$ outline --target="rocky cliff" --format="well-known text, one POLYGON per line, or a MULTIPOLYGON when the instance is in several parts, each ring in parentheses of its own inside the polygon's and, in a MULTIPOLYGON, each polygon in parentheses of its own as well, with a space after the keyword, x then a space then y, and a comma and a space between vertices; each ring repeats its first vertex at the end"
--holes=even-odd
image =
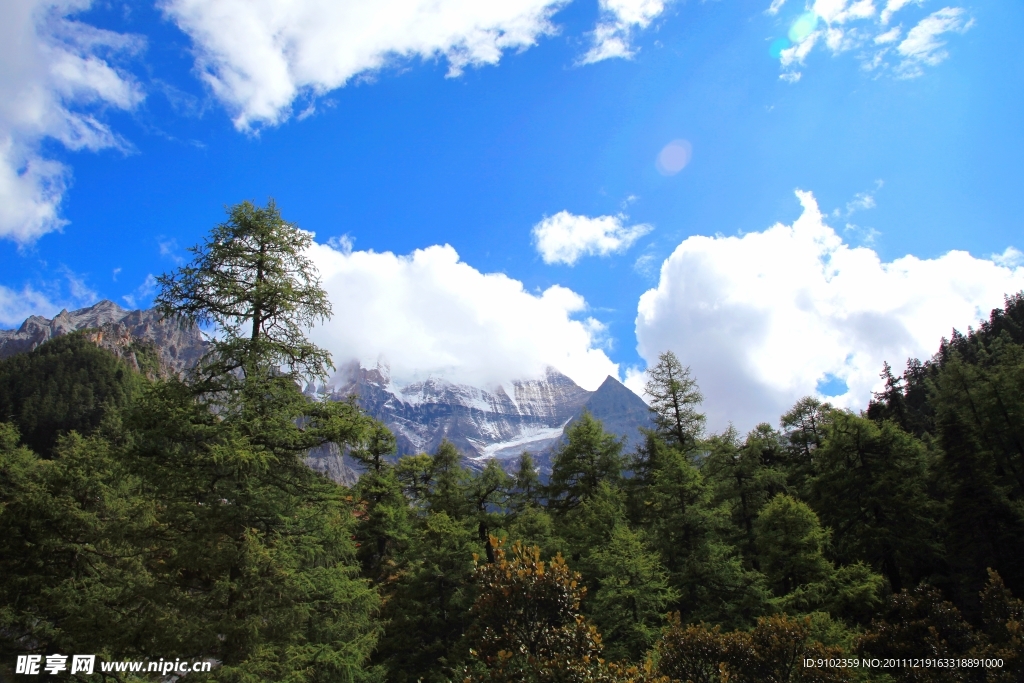
POLYGON ((154 310, 126 310, 107 299, 89 307, 69 312, 65 309, 52 319, 32 315, 16 330, 0 330, 0 360, 18 353, 31 351, 49 339, 80 330, 88 330, 90 338, 98 345, 111 351, 138 369, 138 358, 129 351, 133 344, 148 344, 154 348, 163 372, 179 374, 194 366, 206 351, 207 343, 198 328, 181 326, 171 321, 165 320, 154 310))

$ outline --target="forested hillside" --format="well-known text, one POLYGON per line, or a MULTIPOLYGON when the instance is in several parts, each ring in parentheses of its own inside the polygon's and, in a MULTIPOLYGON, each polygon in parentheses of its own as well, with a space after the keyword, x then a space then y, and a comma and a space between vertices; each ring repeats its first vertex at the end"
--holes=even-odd
POLYGON ((324 375, 330 359, 303 336, 304 325, 331 313, 310 264, 300 255, 309 237, 283 222, 275 208, 243 204, 196 249, 194 262, 161 279, 159 302, 165 315, 218 324, 225 332, 196 370, 185 378, 144 377, 77 334, 0 363, 0 636, 0 676, 11 676, 16 655, 81 652, 117 659, 209 659, 213 671, 184 677, 196 681, 650 681, 712 683, 868 681, 1019 683, 1024 677, 1024 587, 1024 295, 1014 295, 977 330, 955 335, 926 362, 911 361, 901 377, 884 367, 885 389, 861 415, 809 398, 747 434, 705 434, 698 379, 669 351, 650 369, 648 388, 655 425, 631 452, 588 413, 572 425, 542 481, 528 453, 510 475, 493 460, 480 472, 465 468, 454 445, 394 460, 395 437, 351 403, 311 401, 296 380, 324 375), (306 452, 327 443, 341 444, 365 469, 353 488, 341 487, 303 465, 306 452), (863 666, 864 657, 912 662, 888 668, 863 666), (857 662, 846 667, 804 666, 821 657, 857 662), (951 657, 1000 663, 942 665, 951 657))

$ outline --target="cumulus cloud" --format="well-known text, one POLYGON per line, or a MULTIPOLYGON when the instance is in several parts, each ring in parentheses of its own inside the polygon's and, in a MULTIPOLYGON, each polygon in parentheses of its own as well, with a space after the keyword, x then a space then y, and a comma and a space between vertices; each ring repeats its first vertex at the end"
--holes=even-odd
POLYGON ((590 217, 575 215, 564 210, 552 216, 545 218, 532 229, 535 245, 545 263, 551 264, 558 263, 573 265, 584 255, 597 255, 604 256, 625 251, 638 239, 652 230, 649 224, 624 225, 625 215, 590 217))
MULTIPOLYGON (((865 71, 889 72, 899 78, 913 78, 923 75, 925 66, 936 66, 949 56, 941 36, 951 33, 963 33, 974 24, 962 7, 946 7, 920 19, 903 38, 903 25, 888 27, 894 15, 910 6, 921 4, 912 0, 889 0, 880 11, 873 0, 813 0, 804 12, 788 20, 786 37, 772 42, 772 54, 779 58, 782 71, 780 78, 791 83, 799 81, 801 74, 798 68, 805 66, 807 57, 821 44, 834 55, 857 50, 856 55, 865 71)), ((767 11, 768 15, 778 15, 783 2, 773 2, 767 11)))
POLYGON ((142 90, 131 77, 112 63, 112 56, 135 53, 143 47, 142 39, 96 28, 71 18, 90 7, 90 0, 12 0, 4 4, 4 21, 0 23, 0 236, 26 245, 45 233, 60 229, 66 222, 60 215, 60 205, 71 171, 61 162, 45 158, 39 146, 46 138, 56 140, 69 150, 94 150, 125 145, 100 118, 103 108, 132 109, 143 99, 142 90))
MULTIPOLYGON (((776 224, 769 229, 736 237, 691 237, 682 242, 662 265, 658 286, 644 293, 639 302, 636 329, 639 354, 651 365, 662 351, 673 350, 684 363, 691 366, 705 395, 710 428, 721 429, 731 420, 742 431, 761 421, 773 422, 800 397, 814 394, 819 384, 835 379, 846 384, 847 391, 828 400, 853 409, 865 407, 872 391, 880 389, 879 373, 885 360, 898 369, 908 357, 929 358, 954 327, 963 331, 1003 303, 1003 295, 1024 289, 1024 270, 1016 260, 1017 250, 1007 250, 998 263, 955 250, 932 260, 908 256, 884 263, 873 249, 848 246, 825 221, 811 193, 797 191, 804 213, 791 225, 776 224)), ((629 378, 635 390, 643 385, 637 374, 629 378)))
POLYGON ((664 11, 665 5, 664 0, 600 0, 600 8, 601 18, 592 35, 592 46, 580 60, 581 64, 589 64, 612 58, 630 58, 635 54, 630 44, 632 33, 637 29, 647 28, 654 19, 664 11))
POLYGON ((331 351, 337 365, 355 359, 370 367, 382 360, 388 363, 396 381, 412 381, 432 375, 477 386, 495 386, 515 379, 542 377, 546 367, 553 366, 587 389, 595 389, 609 375, 618 376, 618 368, 600 348, 605 328, 599 321, 585 316, 587 305, 579 294, 557 285, 535 294, 525 290, 522 283, 499 273, 483 273, 462 262, 452 246, 433 246, 405 255, 345 250, 317 243, 309 250, 333 306, 333 319, 313 329, 311 339, 331 351))
POLYGON ((497 63, 506 50, 521 50, 534 46, 539 38, 556 30, 550 19, 568 0, 505 0, 501 2, 480 2, 472 0, 274 0, 161 0, 160 7, 194 42, 199 73, 232 115, 235 126, 241 130, 277 124, 289 117, 296 98, 315 96, 343 86, 358 75, 372 73, 397 60, 446 58, 450 75, 457 75, 467 67, 497 63))

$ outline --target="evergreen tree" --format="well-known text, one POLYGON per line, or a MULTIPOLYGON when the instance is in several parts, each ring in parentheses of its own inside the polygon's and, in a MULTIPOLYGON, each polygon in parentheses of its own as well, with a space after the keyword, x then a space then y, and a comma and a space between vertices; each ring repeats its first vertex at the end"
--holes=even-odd
POLYGON ((658 553, 651 550, 641 533, 621 523, 613 530, 607 543, 593 548, 589 554, 588 563, 599 577, 599 585, 588 611, 603 634, 608 655, 612 660, 639 661, 654 643, 659 633, 663 615, 679 594, 669 586, 668 575, 661 563, 658 553))
POLYGON ((776 597, 772 603, 789 613, 808 614, 821 609, 841 618, 866 619, 879 604, 883 580, 862 563, 837 568, 824 556, 830 534, 823 528, 813 510, 804 503, 781 494, 764 507, 755 523, 756 541, 761 567, 776 597))
POLYGON ((645 394, 651 398, 650 403, 657 431, 669 444, 686 452, 692 451, 702 436, 706 418, 698 409, 703 399, 695 379, 691 377, 689 367, 683 367, 673 352, 667 351, 660 354, 658 363, 648 370, 649 379, 645 386, 645 394))
POLYGON ((787 490, 785 470, 780 460, 777 434, 767 425, 763 424, 754 429, 742 443, 731 426, 722 434, 711 437, 706 443, 708 454, 700 469, 714 488, 716 502, 727 504, 731 508, 734 527, 734 541, 752 568, 758 569, 757 554, 754 547, 754 523, 763 506, 776 495, 787 490))
POLYGON ((620 483, 625 460, 622 454, 623 443, 613 435, 605 432, 601 423, 585 410, 578 420, 569 426, 566 432, 566 442, 558 448, 553 457, 551 477, 545 490, 549 509, 558 512, 564 512, 577 507, 594 494, 603 481, 615 487, 620 483))
POLYGON ((304 465, 307 450, 330 442, 358 449, 376 425, 351 402, 310 401, 299 392, 300 376, 323 376, 330 363, 329 356, 306 339, 304 329, 331 312, 311 263, 302 253, 311 236, 282 221, 272 201, 265 210, 245 203, 230 209, 228 222, 215 228, 190 265, 162 278, 158 304, 167 317, 217 325, 221 334, 197 372, 184 383, 173 379, 153 386, 131 414, 127 456, 153 496, 161 501, 159 521, 166 530, 164 542, 175 550, 159 563, 160 580, 182 592, 175 609, 193 618, 205 641, 203 654, 222 661, 217 680, 277 679, 283 676, 343 680, 368 676, 364 664, 375 642, 376 629, 370 618, 378 603, 376 594, 359 577, 353 536, 355 517, 343 490, 304 465))
POLYGON ((469 470, 461 464, 461 456, 455 446, 445 438, 431 457, 427 501, 432 512, 443 512, 453 519, 461 521, 473 514, 473 505, 469 497, 472 476, 469 470))
POLYGON ((513 510, 518 513, 528 508, 536 506, 539 502, 542 486, 533 457, 529 452, 523 452, 519 460, 513 484, 513 489, 510 500, 513 510))
POLYGON ((448 680, 467 654, 461 645, 463 634, 469 622, 468 612, 475 596, 471 582, 473 571, 473 556, 479 549, 473 529, 442 511, 428 513, 414 537, 409 554, 409 565, 388 588, 390 596, 382 612, 386 627, 373 660, 385 666, 388 680, 397 683, 411 683, 415 681, 439 682, 448 680))
POLYGON ((1008 332, 973 353, 975 363, 967 363, 957 351, 949 353, 933 385, 936 430, 942 454, 937 467, 942 495, 948 503, 945 519, 949 557, 962 606, 972 614, 977 610, 975 597, 986 579, 986 568, 996 569, 1014 590, 1024 588, 1024 426, 1024 399, 1020 388, 1024 385, 1024 347, 1010 343, 1008 332))
POLYGON ((744 569, 738 552, 728 539, 731 534, 728 504, 714 501, 712 490, 697 467, 680 450, 669 447, 656 433, 649 433, 641 450, 643 461, 656 464, 645 469, 644 475, 633 478, 639 484, 630 488, 634 518, 646 528, 653 547, 658 550, 670 577, 671 586, 679 593, 671 608, 682 612, 688 620, 705 619, 736 626, 750 622, 765 608, 767 596, 758 573, 744 569))
POLYGON ((306 339, 304 329, 331 316, 331 307, 311 260, 303 254, 312 242, 312 235, 283 220, 272 198, 264 208, 245 201, 228 209, 228 220, 213 229, 204 244, 190 248, 192 262, 157 280, 161 289, 154 302, 165 316, 191 323, 215 325, 223 335, 212 340, 212 351, 200 366, 196 387, 216 391, 224 388, 241 373, 242 377, 264 379, 268 372, 285 368, 290 375, 324 379, 332 366, 329 354, 306 339))
MULTIPOLYGON (((124 362, 88 340, 84 333, 79 332, 51 339, 32 351, 0 361, 0 420, 10 421, 17 426, 23 443, 36 453, 49 457, 60 435, 73 431, 86 435, 96 429, 107 414, 125 407, 138 393, 144 381, 124 362)), ((139 349, 138 354, 148 353, 149 349, 139 349)))
POLYGON ((393 467, 383 467, 379 469, 372 469, 361 476, 352 493, 362 505, 357 511, 358 520, 355 536, 358 548, 357 555, 362 566, 364 576, 378 584, 387 583, 400 568, 413 535, 411 509, 393 467))
POLYGON ((894 422, 886 421, 880 426, 870 420, 844 412, 835 412, 830 419, 824 444, 816 451, 816 475, 809 485, 808 500, 825 524, 835 530, 835 551, 841 562, 850 563, 862 559, 885 576, 894 591, 921 580, 934 567, 940 552, 935 525, 936 510, 927 492, 928 457, 925 447, 919 440, 903 431, 894 422))
POLYGON ((492 459, 488 462, 483 471, 471 479, 468 494, 472 511, 477 523, 478 539, 485 550, 488 563, 495 560, 494 547, 491 541, 492 533, 496 528, 507 526, 509 515, 508 503, 513 480, 502 468, 497 460, 492 459))
POLYGON ((816 452, 824 442, 832 418, 836 411, 829 403, 823 403, 814 397, 805 397, 797 402, 780 420, 783 431, 783 440, 788 452, 786 468, 788 483, 799 496, 806 497, 809 483, 816 473, 816 452))

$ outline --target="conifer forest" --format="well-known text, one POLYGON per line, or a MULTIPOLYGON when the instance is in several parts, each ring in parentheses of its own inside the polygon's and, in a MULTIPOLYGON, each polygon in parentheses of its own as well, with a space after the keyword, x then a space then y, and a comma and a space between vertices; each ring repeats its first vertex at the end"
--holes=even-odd
MULTIPOLYGON (((655 424, 631 452, 588 413, 571 424, 542 477, 528 452, 510 469, 493 459, 473 468, 449 442, 429 453, 398 458, 392 433, 350 401, 317 401, 302 394, 301 383, 328 377, 333 359, 305 336, 310 326, 332 314, 314 267, 302 254, 311 237, 282 222, 276 208, 243 203, 193 251, 191 261, 159 279, 158 308, 169 318, 218 330, 203 361, 184 376, 163 372, 145 343, 132 348, 138 371, 76 332, 0 362, 0 680, 29 680, 13 671, 18 655, 89 652, 106 659, 187 658, 214 662, 210 672, 187 674, 182 681, 398 683, 569 682, 760 683, 1021 683, 1024 669, 1024 294, 1014 293, 977 328, 950 336, 931 358, 880 368, 885 387, 860 414, 809 397, 747 434, 706 430, 699 383, 682 359, 666 351, 648 372, 647 395, 655 424), (307 451, 332 442, 361 464, 358 483, 346 488, 305 466, 307 451)), ((53 680, 158 680, 127 673, 64 673, 53 680)))

